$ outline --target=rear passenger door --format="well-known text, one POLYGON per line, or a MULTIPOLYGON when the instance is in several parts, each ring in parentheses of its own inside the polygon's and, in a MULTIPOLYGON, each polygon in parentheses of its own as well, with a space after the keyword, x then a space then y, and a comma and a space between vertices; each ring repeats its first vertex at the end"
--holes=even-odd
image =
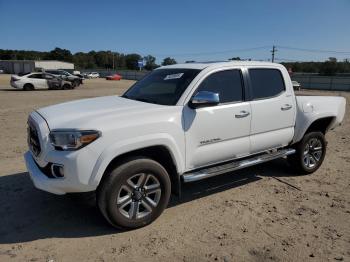
POLYGON ((192 109, 188 105, 184 107, 184 122, 186 149, 186 166, 188 170, 198 168, 236 158, 242 157, 249 154, 250 146, 249 136, 250 132, 250 103, 245 101, 245 91, 242 73, 240 69, 225 69, 227 70, 213 72, 203 78, 192 95, 193 96, 200 91, 207 91, 219 94, 220 102, 218 105, 192 109))
POLYGON ((43 73, 36 73, 29 76, 28 77, 30 83, 33 84, 34 88, 37 89, 41 89, 48 88, 47 82, 43 75, 43 73))
POLYGON ((249 79, 250 81, 251 103, 252 116, 250 136, 251 142, 251 153, 257 153, 269 149, 286 146, 292 139, 294 134, 295 112, 295 104, 293 94, 290 88, 286 88, 285 78, 290 76, 282 74, 289 74, 277 68, 248 68, 249 79))

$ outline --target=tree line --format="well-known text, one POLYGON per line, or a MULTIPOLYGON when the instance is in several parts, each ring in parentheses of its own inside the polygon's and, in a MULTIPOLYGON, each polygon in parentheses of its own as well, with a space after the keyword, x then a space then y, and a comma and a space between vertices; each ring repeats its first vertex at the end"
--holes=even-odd
MULTIPOLYGON (((47 52, 19 50, 8 50, 0 49, 0 60, 56 60, 74 63, 77 69, 119 69, 138 70, 138 60, 144 60, 144 69, 148 70, 152 70, 162 65, 169 65, 178 63, 175 59, 170 57, 164 58, 160 65, 156 63, 156 59, 153 55, 142 56, 136 53, 127 54, 109 51, 101 51, 79 52, 72 54, 69 50, 56 47, 56 48, 47 52)), ((349 60, 339 61, 334 57, 330 57, 327 61, 321 62, 282 62, 283 65, 294 72, 315 73, 323 75, 333 75, 341 73, 350 73, 350 64, 349 60)), ((240 57, 233 57, 228 60, 241 60, 240 57)), ((191 63, 196 61, 187 61, 191 63)))
POLYGON ((321 75, 331 76, 334 75, 339 74, 350 73, 350 63, 348 59, 344 59, 344 61, 337 61, 337 59, 332 57, 330 57, 327 61, 323 62, 294 62, 282 63, 287 69, 291 69, 294 72, 317 73, 321 75))
MULTIPOLYGON (((330 76, 338 74, 346 73, 350 73, 350 63, 348 59, 344 59, 343 61, 339 61, 334 57, 329 57, 327 61, 321 62, 281 62, 287 69, 293 71, 291 72, 311 73, 315 73, 317 74, 330 76)), ((228 59, 231 60, 241 60, 240 57, 235 57, 228 59)))
MULTIPOLYGON (((56 60, 74 63, 77 69, 122 69, 135 70, 139 69, 138 64, 139 59, 144 61, 144 68, 147 70, 152 70, 160 66, 156 63, 156 59, 153 55, 148 55, 144 57, 137 53, 125 54, 117 52, 107 51, 101 51, 79 52, 72 54, 69 50, 56 47, 56 48, 48 52, 20 50, 8 50, 0 49, 0 60, 56 60)), ((161 65, 168 65, 175 64, 177 63, 175 59, 167 56, 162 62, 161 65)))

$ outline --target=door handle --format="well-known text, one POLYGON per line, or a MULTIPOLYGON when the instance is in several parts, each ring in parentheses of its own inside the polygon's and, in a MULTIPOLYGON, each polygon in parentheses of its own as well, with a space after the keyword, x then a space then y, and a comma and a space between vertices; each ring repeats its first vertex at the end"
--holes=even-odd
POLYGON ((284 111, 288 110, 292 108, 292 105, 288 104, 286 104, 280 108, 282 109, 280 110, 284 111))
POLYGON ((250 113, 246 111, 243 110, 242 112, 241 110, 239 114, 235 114, 235 118, 242 118, 247 117, 250 113))

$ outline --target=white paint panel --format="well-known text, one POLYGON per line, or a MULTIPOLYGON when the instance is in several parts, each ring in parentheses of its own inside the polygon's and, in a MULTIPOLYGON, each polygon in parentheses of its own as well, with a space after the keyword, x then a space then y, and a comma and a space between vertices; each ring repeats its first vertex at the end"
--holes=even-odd
POLYGON ((186 140, 186 163, 187 169, 198 168, 202 166, 243 156, 249 154, 250 142, 249 137, 251 116, 240 118, 234 116, 244 110, 250 113, 250 106, 248 102, 242 103, 230 104, 204 108, 194 110, 186 106, 184 109, 184 124, 186 140))
POLYGON ((292 127, 288 127, 290 128, 285 128, 277 130, 272 130, 264 133, 254 134, 256 135, 251 135, 250 139, 251 143, 251 147, 252 153, 256 153, 264 151, 268 149, 283 147, 287 145, 292 140, 294 133, 294 128, 292 127))

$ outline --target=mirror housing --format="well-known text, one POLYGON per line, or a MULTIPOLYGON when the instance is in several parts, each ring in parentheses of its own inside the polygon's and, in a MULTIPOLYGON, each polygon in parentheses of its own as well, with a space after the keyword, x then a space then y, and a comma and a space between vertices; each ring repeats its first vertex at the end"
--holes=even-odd
POLYGON ((191 98, 189 105, 193 109, 201 107, 214 106, 219 104, 220 103, 219 94, 217 93, 206 91, 199 91, 196 95, 191 98))

